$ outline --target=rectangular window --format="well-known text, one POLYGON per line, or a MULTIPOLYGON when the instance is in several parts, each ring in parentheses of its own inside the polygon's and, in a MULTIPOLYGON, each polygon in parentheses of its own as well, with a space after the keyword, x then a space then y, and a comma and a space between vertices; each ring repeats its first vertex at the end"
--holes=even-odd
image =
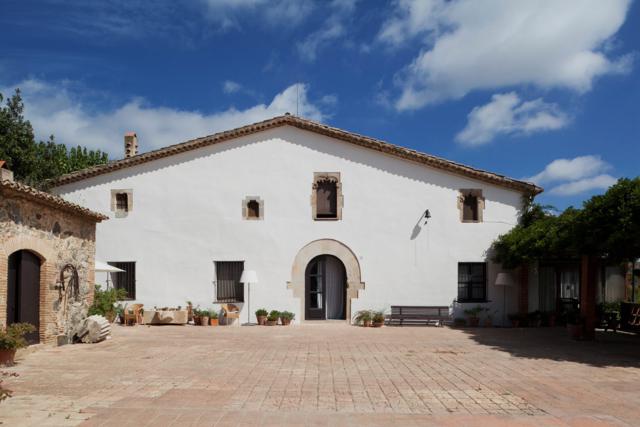
POLYGON ((136 261, 120 262, 112 262, 114 261, 108 263, 109 265, 124 270, 123 272, 109 273, 112 277, 114 289, 124 289, 127 293, 126 300, 136 300, 136 261))
POLYGON ((478 221, 478 197, 471 195, 464 196, 463 211, 463 221, 478 221))
POLYGON ((244 268, 244 261, 215 261, 216 277, 215 283, 216 301, 219 302, 244 302, 244 284, 239 282, 244 268))
POLYGON ((486 301, 486 263, 480 262, 475 262, 471 263, 458 263, 458 302, 479 302, 486 301))
POLYGON ((317 218, 337 218, 337 187, 335 182, 327 181, 322 181, 317 184, 316 196, 317 204, 317 209, 316 214, 317 218))
POLYGON ((117 193, 115 197, 116 199, 116 210, 119 211, 124 212, 128 212, 128 195, 125 193, 117 193))

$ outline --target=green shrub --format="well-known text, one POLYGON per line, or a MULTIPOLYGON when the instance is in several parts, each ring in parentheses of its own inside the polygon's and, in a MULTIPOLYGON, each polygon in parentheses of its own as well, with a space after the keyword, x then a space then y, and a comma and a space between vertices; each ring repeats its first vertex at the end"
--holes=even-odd
POLYGON ((369 322, 373 319, 373 314, 371 310, 361 310, 357 312, 356 311, 354 318, 354 320, 356 324, 360 324, 365 322, 369 322))
POLYGON ((384 323, 385 319, 385 316, 383 311, 377 311, 372 313, 372 319, 373 323, 384 323))
POLYGON ((0 330, 0 350, 12 350, 26 347, 28 343, 24 336, 29 333, 37 331, 34 325, 27 323, 15 323, 10 325, 3 330, 0 330))
POLYGON ((89 308, 88 315, 98 315, 107 316, 116 312, 116 308, 114 308, 114 304, 118 301, 125 299, 127 295, 126 290, 113 288, 106 290, 102 290, 100 285, 95 285, 94 298, 93 305, 89 308))
POLYGON ((291 312, 287 311, 282 311, 284 312, 280 312, 280 318, 287 320, 292 320, 295 318, 295 314, 291 312))
POLYGON ((272 321, 277 321, 280 317, 280 312, 276 310, 272 310, 269 314, 267 318, 267 320, 272 321))
POLYGON ((262 316, 266 316, 268 315, 268 311, 266 309, 262 308, 261 308, 257 310, 256 311, 255 313, 256 317, 262 316))

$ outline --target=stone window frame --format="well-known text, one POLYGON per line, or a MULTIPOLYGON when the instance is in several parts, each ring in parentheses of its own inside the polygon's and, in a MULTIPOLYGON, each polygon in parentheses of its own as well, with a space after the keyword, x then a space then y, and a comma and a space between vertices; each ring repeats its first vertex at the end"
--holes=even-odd
POLYGON ((341 175, 340 172, 314 172, 314 177, 312 187, 311 203, 312 211, 312 219, 316 221, 337 221, 342 220, 342 211, 344 203, 344 199, 342 191, 341 175), (317 218, 317 184, 324 181, 329 181, 336 184, 336 218, 317 218))
POLYGON ((465 223, 479 223, 483 222, 483 212, 485 208, 485 199, 483 195, 482 189, 460 189, 459 192, 457 204, 458 210, 459 210, 460 222, 465 223), (464 220, 464 198, 469 195, 476 197, 478 206, 477 207, 478 216, 477 220, 464 220))
POLYGON ((264 201, 258 196, 246 196, 242 203, 242 218, 245 220, 253 221, 264 220, 264 201), (259 206, 259 217, 249 217, 248 203, 251 201, 257 201, 259 206))
POLYGON ((111 211, 115 213, 115 218, 122 218, 127 217, 129 213, 133 210, 133 189, 111 189, 111 211), (127 194, 127 211, 117 210, 116 194, 127 194))

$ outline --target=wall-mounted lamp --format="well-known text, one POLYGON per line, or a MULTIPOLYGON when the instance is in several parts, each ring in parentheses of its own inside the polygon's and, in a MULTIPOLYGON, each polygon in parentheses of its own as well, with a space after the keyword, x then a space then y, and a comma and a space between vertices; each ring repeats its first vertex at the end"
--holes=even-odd
POLYGON ((431 216, 429 209, 426 209, 423 215, 423 216, 425 219, 425 226, 427 223, 429 218, 430 220, 431 216))

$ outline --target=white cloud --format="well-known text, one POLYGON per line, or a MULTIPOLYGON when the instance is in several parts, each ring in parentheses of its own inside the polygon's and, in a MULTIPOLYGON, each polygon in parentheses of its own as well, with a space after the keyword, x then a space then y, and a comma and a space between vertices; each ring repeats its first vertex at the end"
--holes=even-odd
POLYGON ((233 29, 242 29, 241 21, 244 16, 251 14, 263 21, 263 23, 273 26, 296 26, 309 16, 315 6, 311 0, 202 0, 205 4, 208 10, 208 19, 216 24, 219 30, 225 31, 233 29))
POLYGON ((624 23, 630 4, 630 0, 565 0, 560 2, 553 0, 522 1, 504 0, 429 0, 401 0, 396 3, 396 12, 383 24, 377 40, 395 47, 415 37, 421 37, 423 48, 410 64, 395 76, 401 92, 394 105, 399 110, 417 109, 427 104, 459 98, 476 89, 492 89, 529 83, 542 88, 562 87, 582 93, 590 89, 595 78, 606 74, 626 72, 631 67, 631 55, 614 58, 607 44, 624 23))
POLYGON ((242 89, 242 85, 234 81, 228 80, 226 80, 223 84, 223 92, 227 94, 230 94, 235 93, 241 90, 242 89))
POLYGON ((523 180, 534 182, 540 185, 546 183, 559 183, 548 192, 551 194, 562 196, 566 196, 579 194, 592 190, 604 190, 617 182, 616 178, 604 172, 613 168, 610 164, 600 158, 600 156, 590 155, 576 157, 572 159, 557 159, 548 164, 541 172, 531 177, 523 178, 523 180))
POLYGON ((125 131, 136 131, 143 151, 153 149, 259 121, 289 112, 295 113, 298 106, 299 115, 318 121, 323 121, 328 116, 308 98, 308 85, 300 83, 291 85, 275 96, 269 104, 260 104, 241 110, 233 108, 210 114, 149 105, 143 98, 134 98, 117 107, 104 111, 98 111, 82 101, 68 83, 51 84, 40 80, 30 79, 8 87, 0 87, 0 92, 7 96, 11 96, 14 87, 19 87, 22 91, 25 107, 25 117, 30 120, 39 139, 47 139, 50 134, 54 134, 58 142, 70 145, 80 145, 103 150, 116 158, 122 155, 122 141, 125 131))
POLYGON ((550 190, 551 194, 562 196, 568 196, 583 193, 592 190, 605 190, 617 182, 617 179, 610 175, 606 174, 602 174, 594 177, 582 179, 559 185, 550 190))
POLYGON ((569 120, 566 114, 561 111, 556 104, 544 102, 541 98, 530 101, 522 101, 515 92, 500 94, 494 94, 490 102, 484 105, 476 107, 468 114, 467 124, 463 130, 456 135, 456 141, 466 145, 475 146, 485 144, 501 134, 529 134, 538 132, 558 129, 566 126, 569 120))
POLYGON ((611 169, 611 165, 600 158, 600 156, 590 155, 585 156, 581 156, 571 159, 557 159, 548 164, 541 172, 531 177, 524 179, 539 184, 561 181, 568 181, 579 180, 585 178, 592 177, 605 171, 611 169))
POLYGON ((297 49, 300 56, 303 60, 310 62, 315 61, 319 50, 331 42, 344 36, 347 30, 346 25, 346 21, 353 13, 358 0, 333 0, 330 5, 331 11, 327 19, 320 29, 310 34, 302 41, 297 43, 297 49))

